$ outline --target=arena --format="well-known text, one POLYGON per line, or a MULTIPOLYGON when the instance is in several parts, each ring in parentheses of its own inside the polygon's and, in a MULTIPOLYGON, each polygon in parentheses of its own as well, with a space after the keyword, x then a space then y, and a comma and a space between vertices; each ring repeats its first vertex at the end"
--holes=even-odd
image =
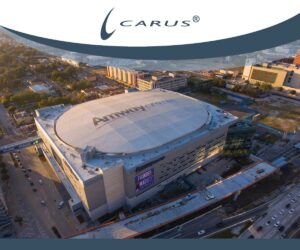
POLYGON ((68 106, 60 105, 37 110, 35 119, 39 136, 43 139, 45 156, 64 184, 70 195, 69 204, 75 213, 79 213, 83 209, 87 212, 91 219, 95 219, 124 207, 132 208, 153 195, 170 182, 199 168, 215 158, 223 150, 229 126, 236 122, 237 118, 216 107, 181 94, 160 89, 148 91, 128 93, 95 100, 74 106, 68 106))

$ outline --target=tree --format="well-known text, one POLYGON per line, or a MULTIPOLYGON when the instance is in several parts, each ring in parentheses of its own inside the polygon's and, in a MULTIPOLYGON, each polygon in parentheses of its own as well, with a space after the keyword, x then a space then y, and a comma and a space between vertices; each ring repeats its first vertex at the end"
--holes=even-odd
POLYGON ((277 90, 281 92, 283 91, 283 87, 278 87, 277 90))
POLYGON ((18 222, 21 227, 23 223, 23 217, 21 216, 15 216, 14 220, 17 224, 18 222))
POLYGON ((14 106, 9 106, 7 109, 7 110, 9 113, 13 113, 16 109, 16 107, 14 106))

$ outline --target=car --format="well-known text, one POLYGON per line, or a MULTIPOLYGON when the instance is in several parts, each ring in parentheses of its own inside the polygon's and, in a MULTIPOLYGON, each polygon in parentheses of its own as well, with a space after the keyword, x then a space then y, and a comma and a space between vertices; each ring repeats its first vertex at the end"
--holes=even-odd
POLYGON ((224 223, 222 222, 220 222, 216 224, 216 227, 220 228, 224 226, 224 223))
POLYGON ((37 192, 37 189, 35 188, 32 189, 33 192, 37 192))
POLYGON ((278 221, 273 225, 276 227, 278 227, 280 224, 280 222, 278 221))
POLYGON ((28 183, 31 185, 29 186, 34 186, 34 183, 32 182, 28 183))
POLYGON ((297 202, 296 199, 292 199, 291 201, 292 203, 296 203, 297 202))
POLYGON ((279 237, 282 239, 286 238, 288 236, 284 233, 279 237))
POLYGON ((257 172, 255 173, 260 174, 265 172, 265 170, 263 169, 259 169, 255 171, 257 172))
POLYGON ((206 201, 211 200, 215 198, 214 194, 213 194, 209 192, 207 192, 206 195, 206 200, 208 200, 206 201))
POLYGON ((284 214, 285 210, 283 209, 281 210, 280 210, 279 214, 282 215, 284 214))
POLYGON ((272 220, 275 220, 277 217, 277 215, 273 215, 275 216, 272 216, 272 220))
POLYGON ((258 232, 262 231, 263 230, 263 226, 259 226, 256 230, 258 232))
POLYGON ((40 179, 38 180, 39 184, 41 184, 42 186, 43 182, 41 179, 40 179))
POLYGON ((197 232, 198 236, 205 234, 207 232, 205 230, 201 230, 197 232))
POLYGON ((47 203, 43 200, 42 199, 40 203, 45 206, 46 204, 47 203))
POLYGON ((288 196, 288 197, 292 197, 293 195, 293 193, 289 193, 288 196))
POLYGON ((296 209, 291 208, 293 209, 290 209, 288 213, 291 214, 293 214, 295 210, 296 209))
POLYGON ((287 203, 285 207, 287 208, 290 208, 291 206, 291 204, 289 203, 288 204, 287 203))
POLYGON ((59 202, 57 207, 59 208, 57 209, 61 209, 64 205, 64 201, 61 201, 59 202))
POLYGON ((281 226, 277 229, 281 232, 283 232, 285 228, 284 226, 281 226))
POLYGON ((268 221, 264 224, 267 226, 271 224, 271 221, 268 221))

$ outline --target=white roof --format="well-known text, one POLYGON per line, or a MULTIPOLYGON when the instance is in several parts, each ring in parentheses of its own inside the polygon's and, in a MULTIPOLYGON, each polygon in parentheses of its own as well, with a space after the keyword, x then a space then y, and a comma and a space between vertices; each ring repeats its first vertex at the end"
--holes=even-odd
POLYGON ((209 122, 210 116, 206 104, 195 99, 173 92, 158 89, 153 91, 137 92, 109 97, 88 102, 72 107, 64 113, 56 120, 55 127, 57 136, 65 143, 75 148, 83 149, 88 146, 94 147, 101 152, 114 154, 121 153, 133 153, 152 149, 168 143, 188 134, 202 127, 209 122))

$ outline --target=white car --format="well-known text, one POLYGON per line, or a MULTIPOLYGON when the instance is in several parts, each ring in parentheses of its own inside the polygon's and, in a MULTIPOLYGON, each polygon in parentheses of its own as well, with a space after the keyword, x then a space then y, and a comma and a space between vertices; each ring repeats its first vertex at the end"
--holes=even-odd
POLYGON ((38 180, 39 184, 41 184, 42 186, 43 182, 41 179, 40 179, 38 180))
POLYGON ((276 227, 278 227, 280 224, 280 222, 278 221, 273 225, 276 227))
POLYGON ((272 220, 275 220, 277 217, 277 215, 273 215, 275 216, 272 216, 272 220))
POLYGON ((271 224, 271 223, 272 222, 268 221, 264 224, 267 226, 271 224))
POLYGON ((200 236, 206 233, 206 231, 205 230, 201 230, 197 232, 198 236, 200 236))
POLYGON ((58 204, 58 209, 61 209, 64 205, 64 201, 60 201, 58 204))
POLYGON ((215 198, 215 197, 212 193, 208 192, 206 195, 206 200, 211 200, 215 198))
POLYGON ((290 214, 294 214, 292 213, 296 210, 292 208, 293 209, 290 209, 288 213, 290 214))

